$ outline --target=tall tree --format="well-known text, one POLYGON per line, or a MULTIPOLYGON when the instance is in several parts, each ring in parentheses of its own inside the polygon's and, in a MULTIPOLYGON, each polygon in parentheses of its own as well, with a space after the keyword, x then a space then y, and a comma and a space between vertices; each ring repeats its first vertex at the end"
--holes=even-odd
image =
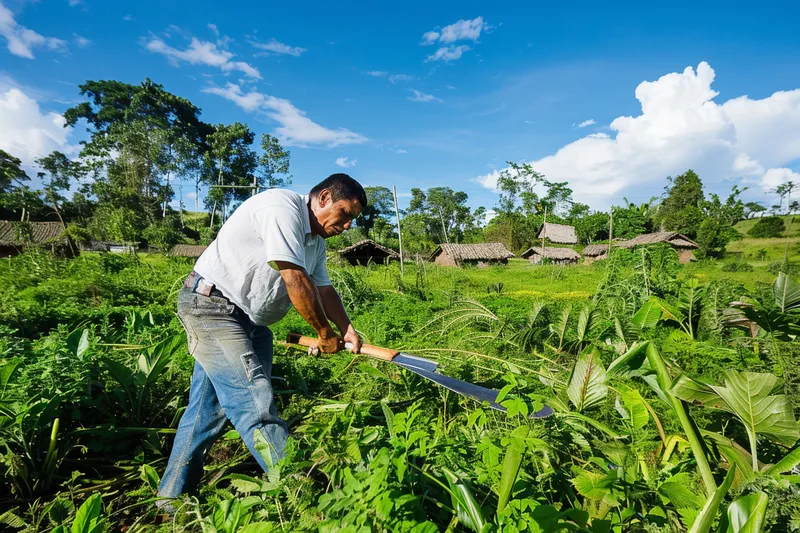
POLYGON ((796 184, 792 181, 789 181, 778 186, 770 191, 771 192, 779 195, 780 199, 779 210, 783 208, 784 199, 786 199, 787 210, 784 212, 789 215, 791 203, 791 196, 792 192, 800 188, 800 183, 796 184))
POLYGON ((72 161, 64 154, 56 150, 47 156, 37 159, 36 162, 42 170, 38 175, 42 182, 45 202, 51 206, 66 230, 66 225, 62 213, 61 205, 67 200, 62 193, 69 190, 71 181, 80 177, 82 172, 80 163, 72 161))
POLYGON ((378 186, 376 187, 365 187, 368 203, 356 220, 356 226, 363 228, 366 237, 370 238, 370 233, 379 219, 386 219, 394 214, 394 199, 392 191, 386 187, 378 186))
POLYGON ((231 125, 218 124, 214 128, 214 132, 208 135, 208 141, 210 148, 206 155, 206 163, 209 171, 206 175, 206 181, 212 184, 207 201, 212 203, 211 226, 213 226, 218 205, 223 207, 223 221, 226 216, 226 208, 233 199, 244 200, 249 195, 249 191, 246 187, 252 185, 252 178, 258 166, 257 156, 251 146, 256 137, 246 124, 237 122, 231 125))
POLYGON ((277 138, 269 134, 263 134, 261 140, 262 154, 259 159, 261 173, 259 185, 268 189, 275 188, 283 188, 291 185, 292 176, 289 175, 290 161, 290 152, 284 149, 277 138))
POLYGON ((658 220, 663 230, 680 232, 692 238, 696 237, 698 229, 704 218, 703 209, 704 196, 702 183, 698 175, 692 169, 674 178, 668 177, 668 184, 665 188, 665 197, 658 214, 658 220))

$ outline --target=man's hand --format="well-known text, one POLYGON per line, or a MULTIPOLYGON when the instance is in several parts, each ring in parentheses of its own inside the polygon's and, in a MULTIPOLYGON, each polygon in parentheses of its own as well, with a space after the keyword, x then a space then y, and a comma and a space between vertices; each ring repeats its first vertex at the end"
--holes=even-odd
POLYGON ((333 329, 328 328, 328 331, 320 335, 317 346, 320 352, 329 354, 336 353, 344 348, 344 343, 342 339, 334 333, 333 329))
POLYGON ((353 344, 349 351, 355 354, 360 353, 361 344, 361 340, 351 323, 347 329, 343 337, 344 342, 353 344))

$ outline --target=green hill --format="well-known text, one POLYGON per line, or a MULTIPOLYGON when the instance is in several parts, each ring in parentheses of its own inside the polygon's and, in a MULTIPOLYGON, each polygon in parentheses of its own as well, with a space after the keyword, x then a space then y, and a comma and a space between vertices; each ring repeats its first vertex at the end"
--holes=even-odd
MULTIPOLYGON (((779 217, 782 218, 787 229, 782 236, 800 237, 800 215, 784 215, 779 217)), ((753 219, 743 220, 738 223, 734 226, 737 231, 746 236, 749 231, 756 223, 759 219, 754 217, 753 219)))

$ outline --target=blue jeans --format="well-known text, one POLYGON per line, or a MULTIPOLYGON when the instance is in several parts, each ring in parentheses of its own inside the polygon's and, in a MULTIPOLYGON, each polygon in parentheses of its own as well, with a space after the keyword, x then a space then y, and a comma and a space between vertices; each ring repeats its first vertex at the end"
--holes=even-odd
POLYGON ((222 296, 205 296, 183 286, 178 297, 178 315, 186 331, 189 351, 195 360, 188 405, 179 423, 168 464, 159 486, 158 495, 167 498, 174 498, 182 494, 195 492, 203 472, 203 462, 205 454, 224 429, 226 418, 230 420, 261 467, 266 471, 267 465, 255 446, 254 431, 260 431, 269 446, 274 463, 281 459, 288 435, 287 424, 278 417, 274 401, 271 377, 273 348, 271 331, 267 327, 254 325, 243 311, 222 296))

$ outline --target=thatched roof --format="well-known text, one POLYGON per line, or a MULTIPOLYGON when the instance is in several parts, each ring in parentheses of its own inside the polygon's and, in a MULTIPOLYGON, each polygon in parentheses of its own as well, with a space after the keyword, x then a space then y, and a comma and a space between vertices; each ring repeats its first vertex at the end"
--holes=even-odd
POLYGON ((443 253, 452 257, 458 261, 487 261, 507 259, 514 257, 514 254, 507 249, 502 243, 493 242, 489 243, 459 244, 450 243, 440 244, 430 257, 431 261, 439 255, 443 253))
POLYGON ((207 247, 206 245, 200 245, 178 244, 173 247, 170 253, 173 256, 189 257, 194 258, 200 257, 207 247))
POLYGON ((529 258, 533 255, 539 255, 539 256, 555 260, 567 260, 572 259, 579 260, 581 256, 577 252, 570 248, 560 248, 546 247, 543 249, 540 247, 532 247, 521 254, 521 258, 529 258))
POLYGON ((594 244, 592 245, 587 245, 582 251, 582 255, 590 257, 596 257, 607 253, 608 249, 608 244, 594 244))
POLYGON ((677 232, 657 232, 648 234, 640 235, 629 240, 620 242, 619 246, 625 248, 634 248, 635 246, 652 244, 665 242, 677 248, 689 248, 694 249, 699 248, 699 245, 687 237, 677 232))
POLYGON ((15 229, 15 225, 29 225, 31 233, 31 242, 34 244, 67 243, 67 238, 63 236, 64 228, 60 222, 16 222, 0 220, 0 245, 7 246, 23 246, 30 243, 25 239, 20 239, 19 231, 15 229))
POLYGON ((574 244, 578 243, 578 239, 575 230, 574 226, 551 223, 545 223, 539 233, 538 238, 540 239, 544 238, 548 239, 552 242, 564 244, 574 244))
POLYGON ((338 251, 339 254, 343 256, 357 252, 362 253, 368 253, 375 250, 379 250, 388 256, 394 258, 399 258, 399 253, 391 249, 385 247, 370 239, 365 239, 338 251))

